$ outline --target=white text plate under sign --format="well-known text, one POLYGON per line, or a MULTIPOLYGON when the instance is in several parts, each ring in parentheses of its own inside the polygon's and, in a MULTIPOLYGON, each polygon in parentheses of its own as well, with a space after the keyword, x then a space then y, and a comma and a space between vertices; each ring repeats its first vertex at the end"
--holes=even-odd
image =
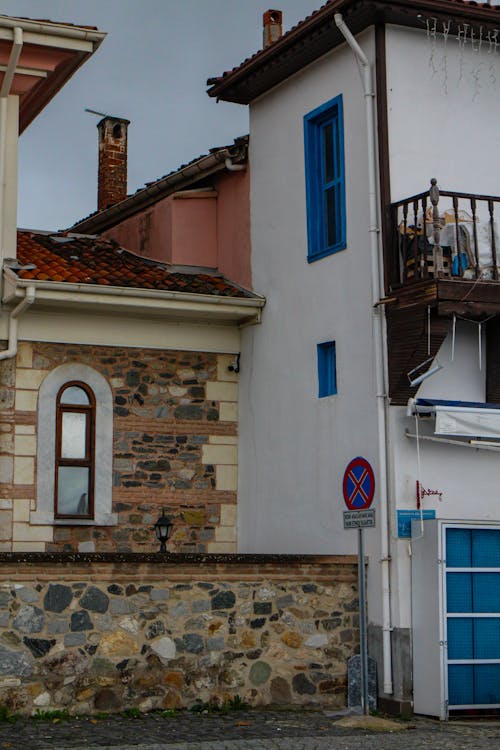
POLYGON ((353 511, 343 511, 344 525, 344 529, 352 528, 375 527, 375 509, 365 509, 367 510, 353 511))

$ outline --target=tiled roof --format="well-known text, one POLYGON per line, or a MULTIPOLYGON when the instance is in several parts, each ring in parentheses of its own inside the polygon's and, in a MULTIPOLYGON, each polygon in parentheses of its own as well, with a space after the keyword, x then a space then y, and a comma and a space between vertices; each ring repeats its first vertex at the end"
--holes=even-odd
POLYGON ((207 271, 193 272, 170 270, 167 265, 141 257, 120 247, 116 242, 98 237, 78 235, 67 233, 48 234, 21 230, 18 234, 18 263, 10 267, 23 280, 33 280, 160 290, 229 297, 252 298, 253 294, 224 279, 221 275, 207 271), (19 266, 35 265, 32 269, 20 270, 19 266))
POLYGON ((32 23, 40 23, 72 28, 79 28, 87 30, 97 31, 99 29, 95 26, 91 25, 75 24, 70 22, 66 22, 54 21, 50 19, 36 18, 27 17, 23 16, 3 16, 9 18, 15 18, 24 21, 28 21, 32 23))
MULTIPOLYGON (((413 25, 412 17, 409 11, 417 9, 423 13, 446 13, 463 16, 468 13, 479 23, 486 20, 496 24, 500 18, 500 6, 492 6, 488 3, 471 0, 413 0, 375 0, 366 4, 357 0, 328 0, 324 4, 290 29, 278 39, 266 48, 260 50, 230 70, 224 72, 221 76, 207 79, 208 95, 224 100, 242 103, 248 103, 254 98, 316 58, 314 53, 307 54, 304 50, 306 37, 311 34, 310 45, 317 45, 318 54, 323 54, 332 48, 333 36, 324 50, 319 42, 318 31, 322 25, 334 25, 333 18, 335 13, 359 12, 364 18, 362 24, 371 17, 371 24, 378 12, 378 21, 386 16, 385 21, 413 25), (261 86, 254 80, 246 80, 247 77, 253 79, 259 75, 268 77, 268 83, 261 86), (304 55, 303 62, 295 65, 292 58, 299 58, 304 55)), ((334 28, 334 35, 339 37, 337 43, 344 41, 334 28)))

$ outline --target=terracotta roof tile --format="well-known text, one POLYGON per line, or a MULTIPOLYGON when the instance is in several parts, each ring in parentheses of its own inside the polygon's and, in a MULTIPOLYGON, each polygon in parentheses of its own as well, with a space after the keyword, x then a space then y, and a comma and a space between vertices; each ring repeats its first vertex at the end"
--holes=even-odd
POLYGON ((33 269, 13 269, 21 279, 124 287, 142 289, 151 289, 231 297, 254 297, 252 293, 237 286, 215 272, 194 272, 170 270, 167 265, 141 257, 119 246, 116 242, 98 237, 61 233, 51 235, 22 230, 18 234, 18 261, 20 265, 35 265, 33 269))

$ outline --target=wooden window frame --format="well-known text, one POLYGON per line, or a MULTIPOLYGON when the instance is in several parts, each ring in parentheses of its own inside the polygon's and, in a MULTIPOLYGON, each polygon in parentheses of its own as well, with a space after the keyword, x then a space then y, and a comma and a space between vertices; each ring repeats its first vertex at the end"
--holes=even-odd
POLYGON ((96 403, 93 391, 86 383, 79 381, 68 381, 62 385, 57 394, 56 405, 56 433, 55 456, 55 469, 54 486, 55 490, 54 503, 54 519, 94 519, 94 488, 95 466, 95 441, 96 403), (85 514, 76 514, 58 513, 58 503, 59 489, 58 485, 59 467, 81 467, 89 469, 89 481, 88 504, 89 512, 85 514), (83 413, 87 415, 87 425, 85 455, 83 459, 61 457, 62 437, 62 419, 64 413, 83 413), (83 390, 89 399, 89 405, 62 404, 61 399, 65 391, 71 387, 77 387, 83 390))
POLYGON ((346 248, 346 212, 343 107, 342 93, 304 116, 304 134, 308 252, 307 260, 310 263, 333 254, 346 248), (335 189, 335 202, 334 207, 337 220, 335 226, 335 237, 333 242, 328 242, 328 219, 325 201, 327 193, 335 189), (326 174, 324 156, 326 128, 330 126, 332 130, 331 154, 332 160, 330 165, 333 173, 330 177, 326 174))

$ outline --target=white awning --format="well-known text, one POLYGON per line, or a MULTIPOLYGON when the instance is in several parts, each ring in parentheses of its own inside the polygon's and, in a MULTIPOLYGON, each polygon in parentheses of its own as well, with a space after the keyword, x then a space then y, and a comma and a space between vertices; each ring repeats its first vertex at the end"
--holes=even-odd
POLYGON ((430 415, 435 414, 436 422, 434 431, 436 435, 445 435, 482 438, 495 438, 500 440, 500 405, 484 403, 450 401, 426 399, 414 399, 410 412, 430 415))

